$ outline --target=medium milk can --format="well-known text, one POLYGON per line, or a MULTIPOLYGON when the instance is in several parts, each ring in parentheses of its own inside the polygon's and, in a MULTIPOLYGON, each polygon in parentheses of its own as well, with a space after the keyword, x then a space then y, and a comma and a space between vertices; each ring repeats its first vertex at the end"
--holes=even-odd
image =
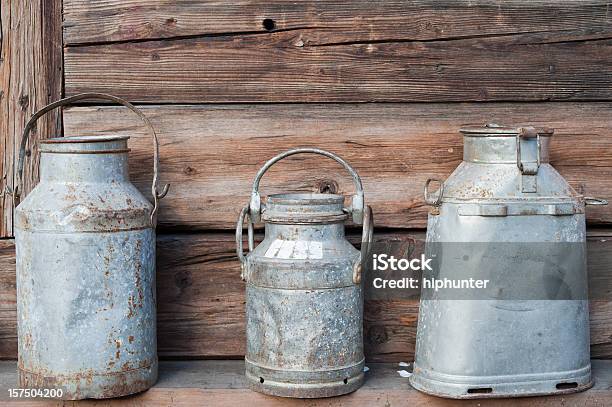
POLYGON ((350 217, 355 224, 364 224, 362 250, 372 238, 372 219, 370 207, 365 207, 361 179, 351 166, 339 157, 329 152, 312 148, 300 148, 285 152, 268 161, 255 176, 250 204, 242 210, 237 225, 237 253, 242 265, 242 276, 246 283, 246 316, 247 324, 246 375, 250 388, 256 391, 277 396, 305 398, 328 397, 352 392, 360 387, 364 378, 364 359, 362 333, 363 311, 363 292, 361 280, 361 254, 345 237, 344 223, 350 217), (273 164, 286 157, 302 153, 319 154, 336 160, 352 175, 356 190, 350 206, 344 207, 344 196, 324 193, 291 193, 271 195, 261 204, 258 188, 262 177, 273 164), (253 250, 253 224, 261 220, 265 225, 265 239, 253 250), (249 253, 244 256, 242 248, 242 225, 246 218, 249 229, 249 253))
POLYGON ((549 145, 553 131, 545 128, 523 127, 507 127, 492 124, 461 129, 464 139, 463 161, 445 182, 440 182, 437 191, 429 191, 430 179, 425 185, 425 201, 432 207, 428 219, 426 251, 434 260, 435 267, 427 277, 449 280, 466 277, 488 282, 490 286, 441 291, 422 286, 414 371, 409 381, 418 390, 442 397, 469 398, 526 396, 573 392, 587 389, 592 385, 589 351, 589 325, 587 291, 585 204, 606 204, 603 200, 584 197, 576 192, 549 163, 549 145))
POLYGON ((154 384, 157 378, 155 280, 155 225, 158 200, 167 193, 167 184, 160 193, 157 188, 158 142, 154 129, 146 117, 131 104, 119 98, 103 94, 80 94, 50 104, 36 113, 25 126, 19 158, 17 186, 21 186, 24 159, 28 135, 38 118, 54 108, 83 99, 104 99, 122 104, 134 112, 144 121, 154 140, 153 206, 130 181, 128 174, 128 136, 59 137, 40 141, 40 182, 15 210, 18 330, 18 364, 19 388, 61 389, 63 399, 105 398, 121 396, 145 390, 154 384))

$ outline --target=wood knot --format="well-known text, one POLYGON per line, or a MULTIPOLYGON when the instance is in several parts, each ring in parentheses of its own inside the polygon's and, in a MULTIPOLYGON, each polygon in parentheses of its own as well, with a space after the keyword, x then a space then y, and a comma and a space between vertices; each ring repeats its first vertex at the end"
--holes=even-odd
POLYGON ((192 168, 194 167, 187 166, 183 169, 183 173, 186 175, 192 175, 196 173, 197 173, 196 169, 192 168))
POLYGON ((384 343, 388 341, 388 335, 384 326, 380 325, 374 325, 369 328, 367 335, 368 343, 373 344, 380 344, 384 343))
POLYGON ((330 194, 335 194, 339 191, 339 187, 336 181, 332 180, 322 180, 318 183, 317 187, 319 191, 319 193, 330 194))
POLYGON ((192 277, 190 272, 188 271, 180 271, 182 272, 177 272, 174 277, 175 283, 176 286, 180 289, 184 289, 191 286, 193 283, 192 277))
POLYGON ((22 95, 19 99, 19 104, 22 110, 26 110, 29 105, 29 96, 27 95, 22 95))
POLYGON ((269 18, 265 18, 264 20, 263 18, 262 24, 263 28, 267 31, 273 31, 276 25, 274 20, 269 18))

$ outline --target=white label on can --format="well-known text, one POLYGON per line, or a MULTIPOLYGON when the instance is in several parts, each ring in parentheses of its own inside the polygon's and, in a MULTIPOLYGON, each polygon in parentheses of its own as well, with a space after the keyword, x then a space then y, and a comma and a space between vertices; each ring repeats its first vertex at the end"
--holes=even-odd
POLYGON ((265 257, 271 258, 275 258, 283 242, 282 240, 274 240, 273 242, 267 250, 265 254, 265 257))
POLYGON ((292 258, 301 260, 308 259, 308 252, 309 254, 308 246, 308 242, 306 241, 297 241, 295 245, 295 249, 292 258))
POLYGON ((308 244, 308 258, 313 259, 322 259, 323 257, 322 242, 318 241, 309 241, 308 244))
POLYGON ((269 258, 292 259, 302 260, 309 259, 322 259, 323 255, 322 242, 318 241, 297 241, 275 240, 266 251, 265 256, 269 258))
POLYGON ((296 241, 284 241, 283 242, 279 251, 276 258, 287 259, 293 258, 293 254, 295 250, 296 241))

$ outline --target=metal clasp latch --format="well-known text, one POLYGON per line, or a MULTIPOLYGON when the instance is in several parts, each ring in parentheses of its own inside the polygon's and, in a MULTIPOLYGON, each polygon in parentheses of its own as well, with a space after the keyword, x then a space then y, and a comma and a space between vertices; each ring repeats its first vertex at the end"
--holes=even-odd
POLYGON ((516 148, 517 166, 521 173, 521 190, 525 193, 533 193, 537 192, 537 174, 541 164, 541 141, 540 136, 534 127, 522 127, 518 129, 518 133, 516 139, 516 148), (521 140, 524 138, 536 138, 536 162, 528 162, 523 160, 521 149, 521 140))

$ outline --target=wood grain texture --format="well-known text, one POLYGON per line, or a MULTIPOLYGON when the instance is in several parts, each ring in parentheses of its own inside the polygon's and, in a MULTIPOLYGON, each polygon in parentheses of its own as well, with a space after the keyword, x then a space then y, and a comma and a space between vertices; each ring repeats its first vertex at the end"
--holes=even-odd
POLYGON ((592 360, 592 373, 595 383, 593 388, 585 392, 575 394, 541 397, 501 399, 465 400, 451 400, 428 396, 413 389, 408 383, 408 379, 399 377, 397 364, 370 363, 364 384, 358 391, 344 396, 321 399, 294 399, 268 396, 248 390, 244 377, 244 361, 188 361, 160 362, 159 381, 150 390, 133 396, 116 399, 79 401, 21 400, 17 401, 6 398, 9 388, 16 388, 16 362, 0 362, 0 401, 6 401, 8 406, 103 406, 107 407, 124 406, 150 406, 155 407, 203 405, 207 406, 232 407, 240 405, 246 405, 254 407, 325 407, 358 406, 379 407, 404 406, 427 407, 475 406, 490 407, 536 407, 569 406, 598 407, 610 405, 612 401, 612 361, 592 360))
MULTIPOLYGON (((447 178, 462 159, 462 138, 457 129, 468 123, 529 123, 556 128, 551 151, 551 162, 577 190, 585 194, 612 200, 612 103, 417 104, 302 105, 145 106, 144 110, 158 131, 161 145, 161 180, 172 184, 169 194, 161 203, 159 222, 164 230, 234 229, 239 210, 248 202, 253 178, 265 161, 280 152, 298 146, 316 146, 337 153, 354 166, 363 179, 366 199, 374 207, 376 226, 399 228, 425 228, 427 210, 422 197, 422 188, 427 177, 447 178)), ((137 118, 125 109, 112 107, 79 107, 64 112, 66 135, 122 134, 130 136, 132 177, 143 193, 149 194, 152 163, 151 143, 137 118)), ((262 195, 281 192, 331 190, 348 195, 353 189, 350 178, 340 166, 329 159, 297 155, 278 164, 263 178, 262 195)), ((591 225, 612 223, 612 206, 588 207, 588 221, 591 225)))
POLYGON ((259 35, 237 35, 112 44, 64 48, 66 95, 89 91, 112 93, 135 102, 163 103, 244 102, 392 102, 606 100, 612 99, 612 40, 609 32, 598 33, 586 40, 580 35, 552 32, 439 41, 342 42, 317 45, 306 45, 299 30, 259 35))
POLYGON ((16 358, 17 352, 17 339, 16 335, 17 331, 16 295, 15 262, 15 248, 13 239, 0 239, 0 359, 12 358, 16 358))
POLYGON ((602 0, 595 1, 573 0, 560 3, 554 0, 536 1, 496 1, 492 0, 452 1, 426 0, 409 1, 403 0, 387 0, 380 2, 357 0, 349 2, 334 0, 302 1, 272 0, 194 1, 186 0, 64 0, 64 40, 67 45, 119 41, 148 40, 154 38, 165 38, 242 33, 265 33, 264 19, 274 20, 274 30, 300 30, 304 43, 309 45, 353 41, 428 40, 453 39, 472 36, 503 35, 548 31, 562 34, 576 29, 594 32, 609 30, 612 26, 607 2, 602 0))
MULTIPOLYGON (((11 0, 1 0, 0 5, 2 37, 0 65, 0 237, 13 236, 13 199, 12 192, 15 186, 15 167, 23 128, 33 112, 61 96, 62 86, 62 63, 61 0, 35 0, 31 1, 11 0)), ((36 145, 36 140, 61 135, 61 115, 55 112, 39 120, 36 130, 32 132, 30 145, 36 145)), ((25 168, 23 191, 27 193, 35 183, 38 175, 38 162, 36 154, 32 154, 25 168)))
MULTIPOLYGON (((158 239, 157 303, 158 307, 158 345, 160 358, 240 358, 245 353, 244 284, 239 277, 240 268, 235 255, 234 236, 228 233, 160 235, 158 239)), ((364 341, 367 360, 390 362, 408 361, 413 359, 418 313, 418 294, 412 298, 389 300, 366 300, 365 307, 364 341)), ((591 230, 589 234, 589 273, 591 293, 591 350, 593 358, 612 358, 612 303, 609 299, 612 292, 612 230, 591 230)), ((0 251, 0 345, 0 358, 16 358, 15 287, 14 254, 10 241, 3 241, 0 251)), ((414 249, 417 256, 423 248, 424 232, 376 233, 377 242, 402 241, 414 249)), ((360 239, 359 234, 350 234, 350 240, 356 244, 360 239)))

